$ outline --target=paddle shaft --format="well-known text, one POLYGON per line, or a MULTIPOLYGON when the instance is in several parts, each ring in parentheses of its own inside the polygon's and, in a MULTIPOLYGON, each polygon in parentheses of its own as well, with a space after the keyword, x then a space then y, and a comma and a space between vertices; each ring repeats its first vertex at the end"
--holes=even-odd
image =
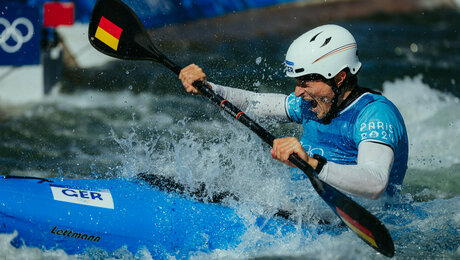
MULTIPOLYGON (((249 117, 237 107, 230 102, 214 92, 208 85, 201 81, 196 81, 192 84, 200 93, 214 103, 218 105, 227 113, 236 119, 254 132, 264 141, 272 147, 273 146, 273 142, 276 138, 269 132, 249 117)), ((313 168, 296 154, 291 154, 289 157, 289 161, 303 171, 309 178, 316 191, 322 193, 324 190, 322 183, 316 176, 313 168)), ((158 61, 164 65, 176 74, 179 75, 182 68, 163 55, 158 57, 158 61)))

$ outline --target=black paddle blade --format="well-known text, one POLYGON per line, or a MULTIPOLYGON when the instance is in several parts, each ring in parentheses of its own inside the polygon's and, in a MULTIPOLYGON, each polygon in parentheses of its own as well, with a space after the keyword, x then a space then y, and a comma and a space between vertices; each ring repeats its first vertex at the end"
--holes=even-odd
POLYGON ((327 183, 324 182, 318 178, 314 172, 313 168, 304 161, 299 158, 296 154, 292 154, 288 159, 293 163, 307 175, 314 188, 322 198, 345 224, 361 238, 365 242, 379 252, 386 256, 391 257, 394 255, 394 246, 393 241, 389 232, 380 220, 353 200, 327 183))
POLYGON ((135 13, 125 4, 119 0, 99 0, 94 7, 90 21, 88 33, 89 40, 93 47, 105 54, 119 59, 138 60, 150 60, 159 61, 161 54, 155 47, 148 35, 147 31, 135 13))
POLYGON ((323 182, 324 191, 319 194, 324 200, 342 220, 345 224, 359 236, 362 240, 382 254, 388 257, 394 257, 394 246, 393 241, 389 232, 380 220, 348 197, 331 186, 323 182))

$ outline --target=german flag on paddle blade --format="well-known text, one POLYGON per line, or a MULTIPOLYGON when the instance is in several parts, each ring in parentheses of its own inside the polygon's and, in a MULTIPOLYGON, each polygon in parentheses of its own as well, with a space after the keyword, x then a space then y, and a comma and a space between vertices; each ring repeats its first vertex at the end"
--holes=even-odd
POLYGON ((104 43, 108 46, 116 51, 117 51, 120 38, 121 35, 123 31, 123 29, 119 27, 109 20, 102 16, 98 25, 95 35, 95 37, 104 43))
POLYGON ((336 209, 339 215, 346 225, 349 227, 364 240, 374 247, 374 248, 378 248, 378 246, 371 232, 360 224, 345 213, 337 207, 336 208, 336 209))

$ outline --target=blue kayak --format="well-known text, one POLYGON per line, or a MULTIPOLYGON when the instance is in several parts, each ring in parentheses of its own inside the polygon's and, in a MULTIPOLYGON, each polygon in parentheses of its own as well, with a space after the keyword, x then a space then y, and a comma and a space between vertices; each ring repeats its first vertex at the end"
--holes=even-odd
MULTIPOLYGON (((247 229, 247 223, 237 215, 234 209, 214 203, 203 203, 181 195, 161 190, 141 180, 105 179, 107 180, 36 178, 6 176, 0 179, 0 233, 11 233, 17 231, 18 235, 11 243, 18 248, 23 245, 45 249, 62 249, 69 254, 85 254, 88 250, 101 249, 109 253, 124 247, 134 254, 146 248, 154 259, 171 257, 185 258, 195 251, 210 252, 216 249, 228 249, 235 248, 241 242, 240 238, 247 229)), ((255 223, 261 231, 275 236, 298 231, 298 227, 286 220, 278 218, 268 218, 259 217, 255 223)), ((325 231, 320 231, 318 225, 313 225, 309 228, 303 225, 302 230, 314 235, 325 231)))

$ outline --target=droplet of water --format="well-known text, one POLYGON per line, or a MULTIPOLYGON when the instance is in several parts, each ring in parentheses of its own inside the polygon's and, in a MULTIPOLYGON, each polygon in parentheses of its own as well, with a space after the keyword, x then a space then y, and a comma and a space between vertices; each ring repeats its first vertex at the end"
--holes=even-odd
POLYGON ((415 53, 418 52, 419 49, 417 44, 416 43, 412 43, 411 45, 410 43, 410 48, 411 52, 415 53))

